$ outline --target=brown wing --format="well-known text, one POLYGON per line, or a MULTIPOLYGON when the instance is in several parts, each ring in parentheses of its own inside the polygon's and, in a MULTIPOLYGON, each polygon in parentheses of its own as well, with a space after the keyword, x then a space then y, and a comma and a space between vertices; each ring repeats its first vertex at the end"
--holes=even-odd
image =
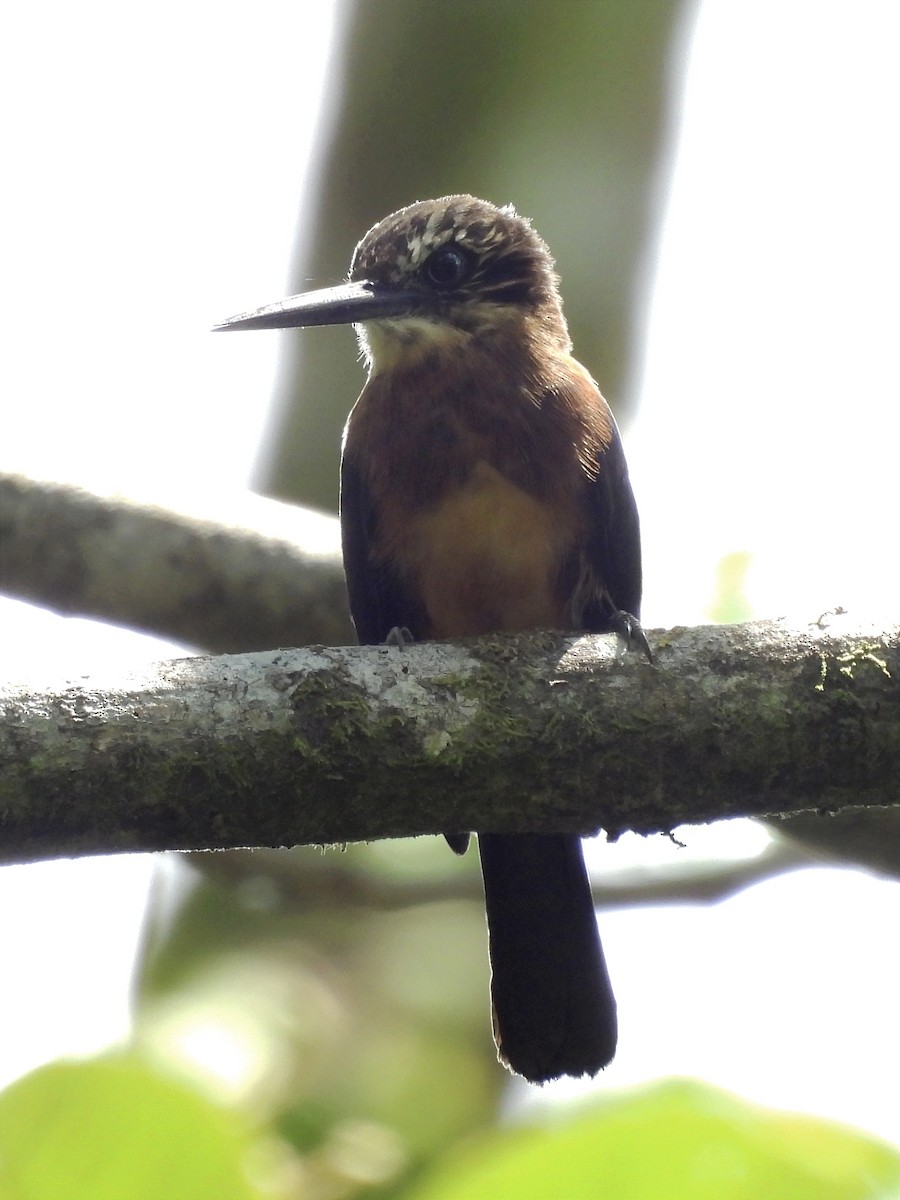
POLYGON ((351 614, 360 644, 371 645, 383 643, 392 628, 407 628, 417 640, 427 636, 424 612, 404 586, 397 573, 384 564, 375 561, 372 552, 377 524, 377 514, 361 469, 346 451, 342 459, 340 513, 344 567, 348 590, 351 614))

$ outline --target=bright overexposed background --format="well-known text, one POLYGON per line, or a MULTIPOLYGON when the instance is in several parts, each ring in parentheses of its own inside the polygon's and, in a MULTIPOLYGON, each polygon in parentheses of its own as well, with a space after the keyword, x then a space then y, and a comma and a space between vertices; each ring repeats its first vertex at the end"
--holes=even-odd
MULTIPOLYGON (((900 100, 897 60, 900 8, 893 1, 706 0, 694 35, 673 184, 656 275, 640 415, 625 437, 645 531, 646 625, 706 620, 722 556, 749 553, 748 596, 758 616, 815 615, 839 603, 867 614, 895 604, 898 589, 896 497, 900 412, 896 347, 899 185, 890 154, 900 100)), ((3 468, 160 501, 207 497, 249 479, 267 414, 278 339, 210 336, 212 322, 282 294, 335 26, 331 6, 272 1, 256 9, 225 2, 159 7, 151 15, 110 3, 18 8, 6 19, 0 83, 7 120, 3 216, 3 468)), ((834 1116, 900 1142, 899 969, 892 942, 900 921, 900 885, 858 871, 816 869, 774 879, 715 907, 678 906, 609 912, 601 920, 621 1016, 621 1050, 597 1087, 612 1088, 671 1073, 696 1074, 766 1103, 834 1116)), ((154 859, 138 856, 0 870, 1 1084, 57 1055, 90 1053, 127 1034, 129 977, 154 859)), ((0 640, 3 675, 83 674, 166 655, 159 641, 2 602, 0 640)), ((747 854, 766 837, 753 826, 735 823, 682 834, 695 855, 747 854)), ((591 849, 601 870, 670 860, 681 852, 662 839, 591 849)), ((575 1089, 545 1088, 540 1102, 575 1089)))

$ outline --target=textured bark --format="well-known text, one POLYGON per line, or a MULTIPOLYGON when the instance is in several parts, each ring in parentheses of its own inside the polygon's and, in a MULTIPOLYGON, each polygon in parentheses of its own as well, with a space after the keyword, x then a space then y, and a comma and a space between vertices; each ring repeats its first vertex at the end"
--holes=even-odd
POLYGON ((103 618, 217 652, 238 652, 314 642, 354 642, 340 557, 337 519, 251 496, 241 497, 239 513, 215 511, 216 520, 93 494, 70 486, 37 482, 10 475, 0 477, 0 587, 8 595, 40 604, 62 613, 103 618))
POLYGON ((840 617, 829 627, 760 623, 651 633, 657 662, 619 653, 614 637, 543 634, 451 644, 288 651, 164 662, 142 677, 116 681, 94 679, 0 694, 0 833, 3 861, 100 852, 324 843, 473 829, 490 831, 651 832, 723 817, 900 804, 900 629, 862 630, 840 617))

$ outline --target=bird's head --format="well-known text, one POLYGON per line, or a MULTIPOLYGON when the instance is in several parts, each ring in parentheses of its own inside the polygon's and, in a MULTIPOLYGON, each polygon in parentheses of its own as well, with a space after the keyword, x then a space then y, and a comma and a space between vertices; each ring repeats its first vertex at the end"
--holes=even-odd
POLYGON ((523 326, 561 350, 570 345, 558 293, 558 281, 549 249, 527 220, 517 215, 511 205, 501 208, 467 195, 456 195, 412 204, 384 218, 369 230, 355 249, 347 284, 293 297, 226 321, 216 329, 281 328, 346 323, 354 323, 364 351, 374 369, 391 364, 399 357, 441 349, 463 351, 470 340, 489 344, 496 338, 520 335, 523 326))

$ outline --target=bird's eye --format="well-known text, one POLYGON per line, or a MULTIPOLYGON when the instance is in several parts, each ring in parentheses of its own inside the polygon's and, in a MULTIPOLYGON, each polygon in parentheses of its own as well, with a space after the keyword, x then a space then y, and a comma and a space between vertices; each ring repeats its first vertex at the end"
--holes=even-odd
POLYGON ((466 281, 471 273, 473 263, 471 255, 457 245, 452 244, 441 247, 431 254, 424 265, 424 273, 428 282, 439 288, 452 288, 466 281))

